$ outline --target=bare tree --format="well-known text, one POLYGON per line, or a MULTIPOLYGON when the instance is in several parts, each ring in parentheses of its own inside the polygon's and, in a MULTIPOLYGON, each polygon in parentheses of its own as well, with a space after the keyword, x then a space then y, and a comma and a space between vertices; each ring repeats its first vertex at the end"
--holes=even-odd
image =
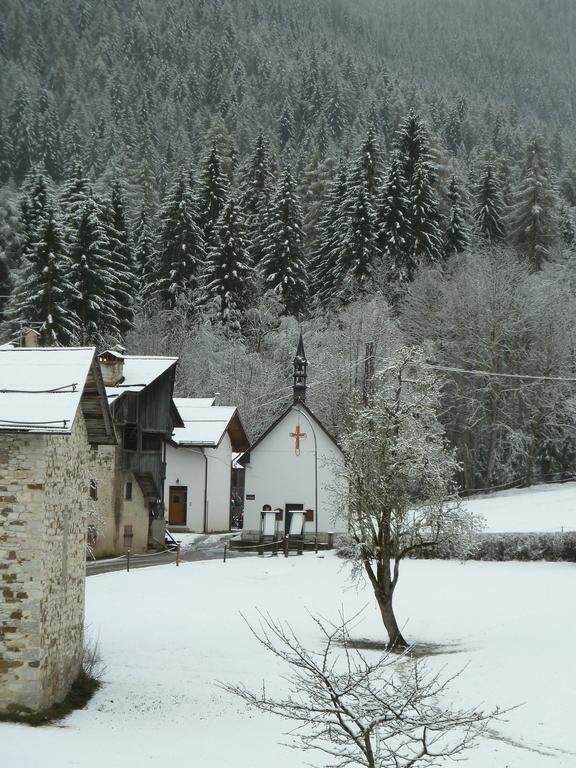
MULTIPOLYGON (((449 447, 437 415, 440 398, 440 382, 426 364, 422 350, 404 347, 388 360, 386 368, 375 377, 372 396, 367 404, 357 404, 352 410, 350 423, 341 440, 346 459, 343 474, 344 497, 339 499, 337 507, 346 511, 351 541, 348 552, 357 575, 366 574, 372 586, 389 639, 389 648, 408 647, 394 614, 393 597, 399 578, 401 560, 419 551, 442 544, 456 546, 470 540, 471 535, 481 527, 478 519, 462 507, 456 492, 455 479, 458 467, 453 450, 449 447)), ((343 494, 335 488, 335 496, 343 494)))
POLYGON ((270 697, 263 688, 262 693, 254 693, 242 685, 221 684, 222 688, 238 696, 251 706, 294 723, 292 747, 302 750, 316 750, 328 757, 327 768, 340 768, 344 766, 363 766, 367 768, 408 768, 419 766, 437 766, 458 755, 471 746, 499 711, 485 713, 475 709, 449 709, 440 701, 453 677, 445 680, 425 670, 422 663, 409 656, 385 652, 373 662, 353 647, 349 632, 357 617, 332 625, 312 616, 324 639, 322 651, 305 649, 289 626, 261 614, 259 632, 248 624, 252 632, 262 645, 290 669, 283 679, 289 683, 290 692, 279 698, 270 697))

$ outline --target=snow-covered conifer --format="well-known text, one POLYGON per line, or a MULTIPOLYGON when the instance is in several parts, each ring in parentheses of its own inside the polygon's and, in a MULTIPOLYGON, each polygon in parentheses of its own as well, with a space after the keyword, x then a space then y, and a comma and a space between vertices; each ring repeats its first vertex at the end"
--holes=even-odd
POLYGON ((447 226, 444 238, 443 250, 445 258, 464 251, 470 241, 470 235, 462 193, 455 176, 452 176, 449 187, 448 196, 450 203, 450 207, 447 226))
POLYGON ((249 244, 250 254, 253 264, 257 264, 260 260, 262 254, 263 240, 267 211, 274 189, 275 179, 275 164, 271 155, 269 143, 261 131, 254 145, 253 151, 240 180, 240 205, 246 221, 246 233, 249 244))
POLYGON ((536 136, 529 143, 526 149, 526 156, 520 182, 513 196, 508 222, 509 236, 512 243, 518 248, 520 253, 535 270, 541 269, 544 262, 548 259, 551 245, 558 236, 558 201, 556 192, 551 182, 544 143, 542 137, 536 136))
POLYGON ((434 171, 430 139, 427 128, 421 118, 412 111, 402 122, 397 133, 395 144, 403 174, 408 186, 412 185, 413 177, 418 167, 427 167, 430 173, 434 171))
POLYGON ((223 209, 229 193, 229 184, 228 179, 223 169, 223 163, 216 142, 214 142, 206 159, 199 186, 199 222, 203 231, 204 239, 208 246, 216 223, 223 209))
POLYGON ((374 211, 370 201, 368 191, 362 186, 358 186, 356 192, 356 196, 352 204, 346 235, 339 254, 338 262, 336 266, 339 284, 338 295, 342 301, 349 302, 357 293, 363 293, 369 288, 374 267, 378 252, 376 244, 376 228, 374 211))
POLYGON ((250 262, 248 243, 245 236, 244 227, 238 206, 234 200, 230 199, 224 209, 216 227, 213 245, 210 249, 206 272, 206 295, 208 299, 214 298, 218 300, 221 319, 227 323, 237 323, 249 305, 255 293, 255 274, 250 262))
POLYGON ((431 179, 427 163, 417 163, 415 167, 408 193, 410 204, 409 214, 410 234, 410 263, 405 273, 405 279, 412 280, 414 267, 422 263, 433 263, 439 261, 442 256, 442 230, 439 203, 431 179))
POLYGON ((405 181, 398 156, 394 155, 376 208, 377 247, 382 256, 386 268, 392 278, 401 280, 414 271, 415 265, 410 265, 411 254, 410 241, 410 205, 405 181))
POLYGON ((322 305, 330 304, 342 287, 340 281, 340 274, 338 268, 338 258, 346 233, 348 218, 348 185, 346 168, 342 166, 339 171, 335 180, 329 188, 323 208, 318 228, 319 232, 317 247, 312 255, 308 269, 311 285, 311 294, 315 301, 322 305))
POLYGON ((504 237, 504 209, 501 188, 494 167, 491 163, 487 163, 483 169, 475 191, 475 203, 473 213, 477 227, 481 235, 491 243, 500 242, 504 237))
POLYGON ((196 222, 197 210, 194 200, 182 175, 176 182, 166 197, 160 213, 160 227, 158 249, 157 285, 159 297, 165 306, 173 308, 181 294, 190 294, 197 288, 200 274, 205 265, 206 255, 205 241, 201 230, 196 222))
POLYGON ((267 227, 265 233, 265 243, 263 256, 259 266, 265 288, 272 290, 280 296, 288 313, 297 316, 304 308, 307 297, 307 279, 304 252, 301 208, 296 192, 296 185, 290 169, 288 167, 282 175, 270 207, 267 227))
POLYGON ((101 208, 90 197, 79 212, 78 224, 71 237, 69 254, 71 263, 70 279, 76 291, 69 305, 72 312, 78 317, 80 326, 79 339, 82 344, 89 342, 98 342, 108 336, 120 338, 118 315, 119 307, 114 295, 116 281, 110 261, 111 248, 104 225, 101 219, 101 208))
POLYGON ((31 168, 34 155, 34 137, 32 111, 30 96, 27 86, 21 84, 8 108, 7 132, 10 143, 12 155, 11 167, 13 176, 18 184, 22 181, 31 168))
POLYGON ((31 324, 40 330, 42 342, 49 345, 57 344, 66 346, 76 342, 79 334, 79 321, 72 307, 79 302, 80 296, 70 277, 71 266, 69 261, 62 227, 55 217, 54 211, 50 209, 36 233, 36 238, 32 249, 24 259, 16 278, 16 284, 10 309, 11 319, 21 324, 31 324))
POLYGON ((110 266, 114 279, 111 289, 114 299, 118 305, 117 317, 121 334, 124 336, 132 327, 134 312, 133 306, 138 289, 138 281, 130 231, 125 211, 124 197, 119 183, 116 179, 112 184, 110 199, 105 204, 103 212, 106 232, 110 248, 109 254, 110 266))

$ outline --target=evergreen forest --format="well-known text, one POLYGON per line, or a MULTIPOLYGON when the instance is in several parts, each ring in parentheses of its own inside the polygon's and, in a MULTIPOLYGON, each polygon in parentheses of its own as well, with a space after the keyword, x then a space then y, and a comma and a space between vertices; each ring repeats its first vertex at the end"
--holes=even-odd
POLYGON ((576 458, 576 156, 572 128, 576 114, 576 55, 570 33, 576 26, 576 6, 569 0, 434 0, 24 0, 4 0, 0 23, 0 312, 3 343, 32 326, 46 344, 123 345, 130 353, 179 355, 179 396, 220 395, 220 402, 236 405, 253 439, 291 398, 290 369, 301 327, 309 363, 309 404, 337 436, 351 400, 361 395, 370 367, 385 368, 387 359, 400 344, 418 344, 442 381, 442 420, 461 467, 460 487, 471 490, 571 476, 576 458))

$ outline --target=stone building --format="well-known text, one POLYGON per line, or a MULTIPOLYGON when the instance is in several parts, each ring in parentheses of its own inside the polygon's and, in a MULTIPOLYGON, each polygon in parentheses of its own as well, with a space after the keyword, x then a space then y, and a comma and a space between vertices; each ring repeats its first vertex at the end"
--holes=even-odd
POLYGON ((166 443, 171 437, 174 427, 184 427, 173 401, 173 393, 177 358, 126 355, 120 347, 99 354, 99 361, 118 438, 118 446, 103 447, 91 455, 91 472, 97 483, 96 518, 90 530, 93 550, 97 556, 111 556, 124 554, 128 549, 133 553, 142 553, 151 547, 163 545, 165 531, 164 508, 164 481, 166 473, 166 443))
POLYGON ((115 444, 114 430, 94 349, 26 348, 1 347, 0 352, 0 590, 0 711, 41 711, 64 698, 81 667, 83 647, 84 595, 87 519, 91 504, 90 454, 99 446, 115 444))

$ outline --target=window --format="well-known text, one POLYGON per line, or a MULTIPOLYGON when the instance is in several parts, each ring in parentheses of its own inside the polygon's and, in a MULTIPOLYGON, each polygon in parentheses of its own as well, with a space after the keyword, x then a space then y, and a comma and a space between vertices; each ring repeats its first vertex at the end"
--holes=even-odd
POLYGON ((138 450, 138 429, 136 424, 124 424, 122 447, 126 450, 138 450))
POLYGON ((97 484, 96 480, 92 479, 90 481, 90 488, 89 490, 90 498, 95 501, 98 499, 98 491, 97 484))
POLYGON ((132 482, 128 481, 130 482, 126 482, 125 489, 125 499, 127 500, 131 500, 132 498, 132 490, 133 490, 132 486, 132 482))
POLYGON ((142 450, 145 451, 156 452, 160 452, 162 448, 162 435, 155 433, 148 433, 144 432, 142 436, 142 450))

